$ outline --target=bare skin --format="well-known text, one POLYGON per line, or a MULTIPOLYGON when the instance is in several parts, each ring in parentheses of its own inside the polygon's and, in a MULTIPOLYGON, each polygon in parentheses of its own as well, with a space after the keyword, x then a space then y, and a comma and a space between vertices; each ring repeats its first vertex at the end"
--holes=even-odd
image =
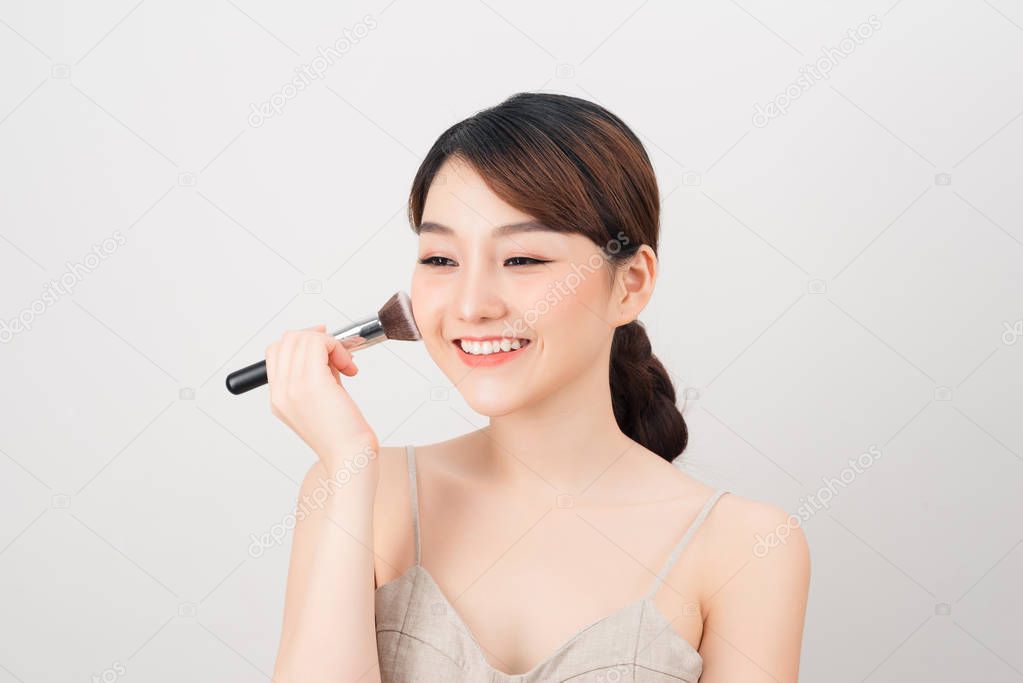
MULTIPOLYGON (((486 427, 440 443, 416 446, 423 563, 482 647, 492 667, 509 674, 526 672, 545 660, 579 629, 643 596, 665 560, 713 490, 621 433, 614 416, 607 373, 613 329, 637 318, 653 293, 658 264, 655 253, 644 244, 626 268, 613 274, 598 268, 577 282, 570 279, 575 265, 591 263, 600 248, 582 235, 535 231, 498 236, 493 228, 531 219, 499 199, 470 168, 454 160, 445 163, 427 199, 423 220, 447 226, 451 232, 423 231, 411 291, 416 321, 432 358, 474 410, 490 419, 486 427), (529 339, 531 347, 512 361, 491 367, 468 367, 453 342, 465 336, 515 336, 529 339), (539 315, 528 316, 556 283, 572 282, 572 292, 539 315)), ((721 498, 673 568, 654 601, 676 631, 704 657, 702 682, 796 682, 810 572, 809 551, 801 528, 789 528, 786 540, 762 557, 754 553, 758 537, 768 537, 788 523, 785 510, 729 493, 721 498)), ((366 469, 321 510, 298 522, 293 542, 277 681, 379 680, 370 638, 372 589, 399 578, 414 562, 412 515, 404 448, 384 446, 366 469), (342 618, 332 612, 346 601, 358 607, 342 618)), ((359 421, 355 406, 340 402, 348 432, 330 431, 306 399, 282 411, 320 458, 303 483, 303 495, 315 491, 317 477, 340 464, 344 451, 376 438, 359 421)), ((353 375, 342 352, 331 350, 329 337, 313 329, 301 367, 334 367, 335 388, 320 380, 322 400, 335 401, 342 388, 336 370, 353 375)))
MULTIPOLYGON (((479 454, 493 448, 486 428, 440 443, 416 447, 423 563, 486 653, 491 666, 506 673, 523 673, 543 661, 579 629, 643 596, 672 549, 713 489, 634 443, 580 496, 572 496, 570 507, 558 507, 557 492, 523 465, 510 465, 519 471, 508 481, 487 481, 479 454)), ((705 661, 701 682, 750 681, 796 681, 809 577, 809 556, 804 537, 798 532, 762 559, 752 555, 757 533, 766 536, 786 521, 782 509, 728 493, 720 499, 674 566, 654 601, 680 636, 698 650, 705 661)), ((385 446, 382 450, 375 533, 377 585, 398 579, 415 561, 405 449, 385 446)))

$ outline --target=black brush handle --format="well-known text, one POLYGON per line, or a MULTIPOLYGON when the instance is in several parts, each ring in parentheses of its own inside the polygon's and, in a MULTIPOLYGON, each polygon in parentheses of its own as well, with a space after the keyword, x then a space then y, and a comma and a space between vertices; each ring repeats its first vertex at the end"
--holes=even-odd
POLYGON ((263 360, 235 371, 229 374, 226 379, 226 385, 228 390, 233 394, 238 395, 267 384, 268 380, 265 360, 263 360))

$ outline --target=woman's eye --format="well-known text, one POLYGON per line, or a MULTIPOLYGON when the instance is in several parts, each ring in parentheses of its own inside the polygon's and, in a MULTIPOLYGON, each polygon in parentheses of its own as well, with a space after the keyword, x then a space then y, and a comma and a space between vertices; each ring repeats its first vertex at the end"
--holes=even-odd
POLYGON ((549 262, 528 257, 511 257, 506 261, 524 261, 529 262, 520 264, 521 265, 525 265, 542 264, 549 262))
POLYGON ((418 260, 420 264, 436 266, 442 266, 447 264, 435 262, 438 260, 451 260, 444 257, 434 256, 418 260))

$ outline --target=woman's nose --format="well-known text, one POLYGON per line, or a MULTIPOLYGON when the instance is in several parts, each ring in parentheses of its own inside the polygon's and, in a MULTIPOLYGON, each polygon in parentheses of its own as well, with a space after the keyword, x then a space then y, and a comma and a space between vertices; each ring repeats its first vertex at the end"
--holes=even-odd
POLYGON ((503 292, 499 279, 487 264, 478 262, 463 269, 456 283, 455 306, 457 313, 462 320, 471 321, 486 319, 497 319, 504 315, 506 308, 503 302, 503 292))

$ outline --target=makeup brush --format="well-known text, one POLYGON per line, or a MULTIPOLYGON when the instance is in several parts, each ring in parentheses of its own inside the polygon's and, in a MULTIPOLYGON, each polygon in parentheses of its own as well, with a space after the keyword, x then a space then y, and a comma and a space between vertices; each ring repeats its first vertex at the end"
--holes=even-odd
MULTIPOLYGON (((399 291, 390 298, 378 311, 377 315, 357 321, 331 333, 350 352, 368 347, 388 339, 408 341, 417 341, 422 338, 413 317, 411 301, 407 293, 399 291)), ((237 395, 268 383, 265 359, 231 373, 226 378, 227 389, 233 394, 237 395)))

